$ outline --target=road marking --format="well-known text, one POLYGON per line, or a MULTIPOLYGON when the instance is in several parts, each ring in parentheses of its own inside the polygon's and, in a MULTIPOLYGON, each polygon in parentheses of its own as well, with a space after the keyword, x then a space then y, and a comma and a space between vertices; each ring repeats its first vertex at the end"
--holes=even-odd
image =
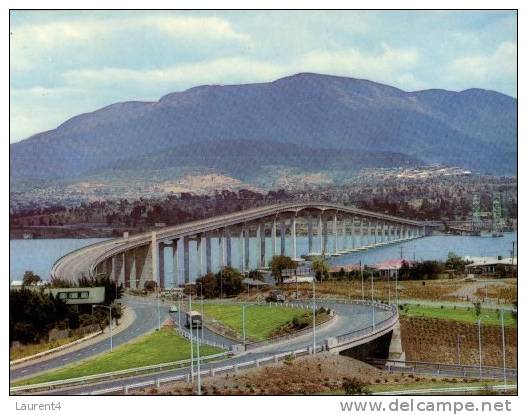
POLYGON ((70 359, 68 358, 63 358, 62 361, 66 361, 70 359))
POLYGON ((28 369, 23 369, 25 370, 21 370, 21 373, 24 373, 28 371, 28 369))

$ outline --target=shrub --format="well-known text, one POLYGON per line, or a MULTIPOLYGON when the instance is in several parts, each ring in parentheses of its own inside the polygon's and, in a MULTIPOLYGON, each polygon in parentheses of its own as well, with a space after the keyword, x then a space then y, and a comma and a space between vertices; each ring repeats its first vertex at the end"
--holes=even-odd
POLYGON ((361 381, 357 378, 344 378, 342 381, 342 389, 344 389, 345 393, 349 395, 369 395, 370 393, 366 385, 361 381))

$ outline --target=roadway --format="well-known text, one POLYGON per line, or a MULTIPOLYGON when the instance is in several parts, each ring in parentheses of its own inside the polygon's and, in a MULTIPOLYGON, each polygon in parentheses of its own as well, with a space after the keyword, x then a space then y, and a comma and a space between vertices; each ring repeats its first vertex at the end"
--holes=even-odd
MULTIPOLYGON (((10 381, 35 375, 41 372, 57 369, 70 364, 75 363, 94 356, 104 352, 109 351, 110 343, 110 338, 105 338, 97 342, 92 343, 68 353, 61 354, 44 360, 35 361, 35 363, 16 368, 10 369, 10 381)), ((113 336, 113 346, 116 347, 143 335, 157 328, 158 322, 157 302, 147 299, 126 296, 122 298, 122 303, 128 307, 132 308, 136 317, 130 326, 124 330, 113 336)), ((168 312, 169 305, 161 302, 160 306, 161 322, 163 322, 168 312)))
MULTIPOLYGON (((317 346, 323 344, 325 339, 353 331, 371 327, 373 319, 371 306, 326 302, 318 304, 328 304, 336 313, 336 317, 330 322, 319 328, 316 332, 316 340, 317 346)), ((256 359, 272 356, 278 353, 289 352, 310 346, 313 342, 312 332, 277 343, 268 344, 232 357, 228 359, 228 364, 237 364, 252 361, 256 359)), ((160 373, 142 375, 131 378, 126 378, 104 381, 98 383, 53 390, 46 393, 51 395, 74 394, 85 394, 103 389, 120 386, 146 381, 158 378, 160 373)), ((382 310, 375 308, 375 319, 377 323, 390 318, 391 312, 387 310, 382 310)), ((162 377, 181 375, 190 373, 190 367, 163 372, 162 377)), ((225 360, 201 364, 201 371, 225 365, 225 360)), ((217 341, 217 336, 206 329, 203 334, 206 340, 217 341)), ((176 313, 172 317, 177 324, 178 318, 176 313)), ((223 338, 222 344, 229 341, 223 338)))

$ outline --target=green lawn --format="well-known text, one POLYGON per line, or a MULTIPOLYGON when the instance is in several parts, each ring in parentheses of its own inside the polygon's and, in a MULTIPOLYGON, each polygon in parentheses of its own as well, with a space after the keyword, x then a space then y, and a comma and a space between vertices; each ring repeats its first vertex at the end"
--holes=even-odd
MULTIPOLYGON (((411 317, 418 316, 442 319, 447 319, 472 323, 477 323, 477 317, 472 306, 468 311, 466 306, 460 306, 456 308, 448 307, 442 308, 438 307, 411 305, 404 305, 405 310, 400 313, 411 317)), ((483 309, 479 317, 483 317, 482 324, 489 325, 501 325, 499 313, 494 310, 483 309)), ((510 311, 504 311, 504 325, 508 327, 516 327, 517 324, 510 311)))
MULTIPOLYGON (((73 364, 15 383, 17 385, 40 383, 84 376, 133 368, 177 361, 190 358, 190 343, 167 327, 159 331, 147 335, 133 342, 125 344, 114 349, 112 353, 108 352, 80 363, 73 364)), ((223 350, 214 347, 203 345, 200 349, 201 356, 219 353, 223 350)))
MULTIPOLYGON (((273 331, 288 323, 295 317, 303 315, 307 311, 297 308, 271 307, 264 305, 247 305, 245 309, 246 336, 249 341, 257 341, 264 340, 270 337, 273 331)), ((242 304, 208 304, 204 303, 204 313, 205 319, 214 319, 233 330, 241 335, 243 331, 242 324, 242 304)), ((200 304, 193 304, 193 309, 197 311, 201 311, 200 304)))

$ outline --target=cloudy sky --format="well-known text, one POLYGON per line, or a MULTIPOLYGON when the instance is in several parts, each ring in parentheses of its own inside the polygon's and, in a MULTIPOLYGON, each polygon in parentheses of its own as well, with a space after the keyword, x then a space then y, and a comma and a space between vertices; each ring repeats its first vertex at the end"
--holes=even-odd
POLYGON ((54 128, 70 117, 119 101, 136 100, 156 100, 165 94, 202 84, 225 84, 269 81, 298 72, 314 72, 363 78, 392 85, 409 91, 430 88, 461 90, 474 87, 491 89, 516 97, 516 12, 467 11, 437 12, 432 11, 412 12, 377 11, 223 12, 198 11, 190 12, 108 12, 12 11, 10 18, 11 119, 10 142, 18 141, 38 132, 54 128))

